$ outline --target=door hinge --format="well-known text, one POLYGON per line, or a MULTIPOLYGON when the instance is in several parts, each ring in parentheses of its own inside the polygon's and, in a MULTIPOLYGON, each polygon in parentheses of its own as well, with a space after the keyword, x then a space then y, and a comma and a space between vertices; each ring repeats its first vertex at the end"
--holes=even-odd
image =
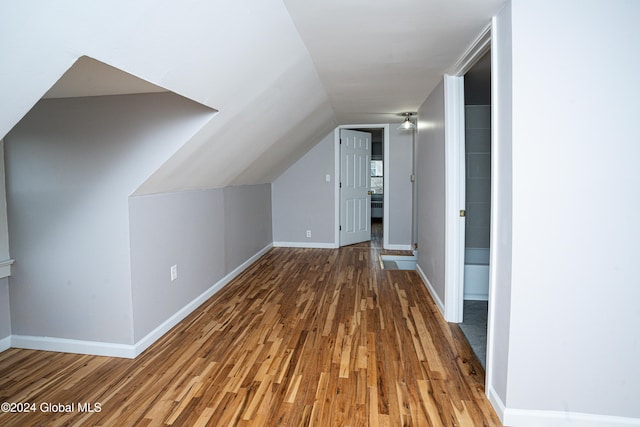
POLYGON ((343 230, 342 229, 341 224, 339 227, 339 231, 343 230))
POLYGON ((342 140, 340 137, 339 144, 341 145, 342 144, 342 140))
POLYGON ((342 184, 341 181, 339 184, 339 188, 342 188, 342 184))

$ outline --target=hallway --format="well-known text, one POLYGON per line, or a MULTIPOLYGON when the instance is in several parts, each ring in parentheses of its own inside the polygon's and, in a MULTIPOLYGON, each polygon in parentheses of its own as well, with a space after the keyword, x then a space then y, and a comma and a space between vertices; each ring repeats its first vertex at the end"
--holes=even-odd
POLYGON ((381 271, 378 261, 380 249, 367 243, 334 250, 274 248, 135 360, 13 349, 0 354, 0 399, 4 402, 35 402, 37 411, 29 413, 0 413, 1 425, 81 424, 118 425, 279 425, 356 426, 431 425, 496 426, 500 423, 484 395, 484 372, 458 327, 444 322, 415 271, 381 271), (47 413, 40 410, 41 403, 77 404, 70 413, 47 413), (78 411, 77 402, 99 403, 102 411, 93 413, 78 411))

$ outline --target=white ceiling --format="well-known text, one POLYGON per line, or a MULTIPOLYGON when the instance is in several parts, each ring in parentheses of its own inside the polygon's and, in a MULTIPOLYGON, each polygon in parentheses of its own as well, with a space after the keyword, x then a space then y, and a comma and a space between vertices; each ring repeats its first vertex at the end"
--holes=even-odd
POLYGON ((103 0, 86 5, 75 2, 45 2, 36 6, 29 2, 0 2, 0 16, 7 17, 0 31, 0 99, 12 100, 0 104, 0 137, 4 136, 44 96, 57 97, 133 93, 168 90, 219 111, 135 191, 139 194, 272 182, 282 173, 339 124, 371 124, 401 122, 400 112, 416 111, 439 81, 490 21, 505 0, 247 0, 232 2, 220 0, 192 0, 188 3, 139 0, 135 2, 103 0))
POLYGON ((310 54, 339 122, 344 123, 379 123, 399 120, 397 114, 406 111, 416 111, 447 70, 452 66, 500 8, 505 0, 406 0, 393 2, 386 0, 325 0, 316 2, 305 0, 283 0, 310 54))
MULTIPOLYGON (((384 0, 325 0, 321 2, 311 2, 307 0, 283 0, 312 58, 318 74, 340 123, 379 123, 402 120, 398 116, 405 111, 415 112, 444 73, 456 60, 473 39, 489 21, 505 0, 444 1, 440 0, 405 0, 401 2, 391 2, 384 0)), ((52 98, 156 92, 166 91, 160 87, 90 58, 81 57, 74 65, 42 98, 52 98)))

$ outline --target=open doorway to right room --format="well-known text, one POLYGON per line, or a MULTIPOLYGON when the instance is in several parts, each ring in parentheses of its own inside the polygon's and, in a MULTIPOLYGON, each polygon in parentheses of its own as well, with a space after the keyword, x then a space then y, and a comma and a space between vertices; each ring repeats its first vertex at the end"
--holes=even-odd
POLYGON ((460 327, 482 365, 486 366, 487 327, 489 284, 490 234, 491 216, 491 52, 487 51, 464 76, 465 130, 465 207, 466 217, 464 259, 464 293, 463 322, 460 327))

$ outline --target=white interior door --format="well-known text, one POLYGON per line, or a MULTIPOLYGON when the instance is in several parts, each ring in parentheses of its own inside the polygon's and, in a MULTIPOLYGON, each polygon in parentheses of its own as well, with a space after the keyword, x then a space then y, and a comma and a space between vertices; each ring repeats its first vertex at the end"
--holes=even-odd
POLYGON ((348 245, 371 240, 371 209, 370 182, 371 133, 363 132, 345 129, 340 129, 340 246, 348 245))

